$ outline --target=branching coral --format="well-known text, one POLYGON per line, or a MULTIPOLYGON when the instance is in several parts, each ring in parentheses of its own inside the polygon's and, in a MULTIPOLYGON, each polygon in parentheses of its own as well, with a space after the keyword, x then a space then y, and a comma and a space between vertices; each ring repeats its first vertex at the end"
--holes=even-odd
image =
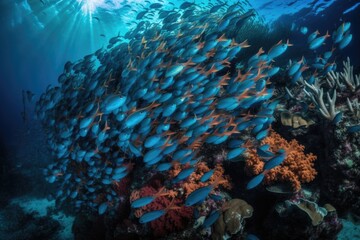
POLYGON ((320 86, 318 79, 316 79, 314 84, 310 84, 305 81, 304 80, 304 84, 308 87, 310 91, 307 91, 305 88, 304 91, 312 100, 312 101, 317 105, 320 112, 325 118, 331 121, 333 121, 336 116, 340 111, 336 111, 335 107, 336 99, 336 90, 334 89, 332 97, 331 98, 329 92, 326 93, 327 99, 327 105, 324 101, 324 90, 320 86))
MULTIPOLYGON (((215 180, 219 180, 219 185, 227 189, 231 189, 232 188, 229 177, 224 175, 224 169, 222 165, 223 164, 216 164, 214 168, 214 172, 210 179, 206 182, 201 182, 200 179, 204 174, 205 173, 211 170, 207 165, 205 162, 199 162, 196 166, 195 170, 186 180, 181 182, 181 185, 180 185, 184 192, 185 196, 187 196, 192 192, 201 187, 206 186, 215 182, 215 180)), ((175 164, 172 170, 168 171, 171 178, 175 177, 184 167, 179 164, 175 164)))
MULTIPOLYGON (((170 191, 164 190, 164 192, 170 193, 165 196, 161 196, 157 198, 151 203, 143 207, 139 208, 135 210, 134 215, 139 218, 145 213, 147 212, 164 209, 170 205, 171 203, 181 208, 177 209, 172 209, 166 212, 166 214, 159 218, 151 222, 150 221, 150 226, 153 231, 153 233, 156 237, 163 236, 170 233, 175 231, 179 231, 185 228, 192 218, 193 214, 193 208, 189 207, 183 206, 183 199, 176 197, 176 192, 169 190, 170 191)), ((137 199, 142 197, 155 195, 159 190, 149 186, 145 186, 139 190, 132 191, 130 198, 131 202, 137 199)))
POLYGON ((333 89, 332 98, 329 91, 326 92, 326 100, 324 100, 324 90, 321 86, 320 79, 315 77, 315 83, 309 84, 306 80, 301 82, 308 88, 303 88, 306 95, 311 98, 312 102, 316 104, 322 116, 331 121, 341 112, 336 110, 336 99, 338 96, 347 97, 347 104, 349 109, 353 114, 358 115, 358 113, 354 111, 354 107, 357 108, 356 103, 353 107, 349 98, 354 98, 360 95, 359 89, 360 85, 360 75, 354 75, 353 70, 353 66, 351 66, 349 57, 347 61, 343 61, 343 72, 337 72, 331 71, 327 73, 326 83, 330 89, 333 89))
POLYGON ((350 62, 350 58, 348 57, 346 61, 343 61, 343 72, 336 72, 332 71, 327 74, 327 81, 330 87, 337 87, 341 89, 345 88, 345 86, 353 92, 355 92, 360 86, 360 75, 354 75, 353 70, 353 66, 351 66, 350 62))
MULTIPOLYGON (((300 144, 294 139, 289 142, 287 141, 278 134, 272 131, 271 134, 262 141, 262 144, 270 144, 270 151, 276 152, 283 148, 286 152, 286 157, 283 163, 267 172, 265 176, 265 184, 271 184, 275 182, 290 182, 294 190, 299 191, 301 188, 301 183, 309 182, 312 181, 317 173, 313 167, 316 156, 311 153, 306 155, 304 152, 304 146, 300 144)), ((245 167, 247 172, 251 174, 258 174, 262 172, 265 162, 258 156, 256 149, 249 149, 247 153, 246 165, 245 167)))

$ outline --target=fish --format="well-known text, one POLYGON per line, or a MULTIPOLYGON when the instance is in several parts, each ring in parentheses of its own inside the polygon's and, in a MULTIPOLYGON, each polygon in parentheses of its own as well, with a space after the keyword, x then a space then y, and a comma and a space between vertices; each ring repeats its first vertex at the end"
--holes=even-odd
POLYGON ((304 57, 302 57, 302 59, 300 61, 296 62, 293 63, 290 67, 288 71, 288 75, 291 76, 293 76, 300 68, 304 61, 304 57))
POLYGON ((360 131, 360 125, 355 125, 347 127, 347 133, 355 133, 360 131))
POLYGON ((105 203, 100 204, 98 208, 98 212, 100 216, 101 215, 105 213, 108 207, 108 203, 107 202, 103 202, 105 203))
POLYGON ((177 206, 173 206, 173 199, 172 201, 169 206, 168 206, 164 209, 157 210, 145 213, 140 217, 139 222, 143 224, 149 222, 153 221, 159 218, 164 215, 170 210, 177 210, 181 208, 177 206))
POLYGON ((354 11, 360 4, 360 2, 356 3, 351 7, 345 10, 344 10, 342 14, 344 15, 349 13, 350 12, 354 11))
POLYGON ((293 46, 293 44, 290 44, 288 39, 286 43, 281 42, 283 41, 281 40, 268 51, 268 55, 269 59, 273 59, 278 57, 284 53, 287 49, 289 46, 293 46))
POLYGON ((270 170, 278 166, 286 159, 286 154, 284 153, 282 153, 278 155, 273 157, 268 160, 267 161, 265 164, 263 169, 266 170, 270 170))
POLYGON ((200 182, 205 182, 209 180, 213 174, 215 170, 213 169, 211 170, 210 170, 202 175, 200 179, 200 182))
POLYGON ((164 5, 160 3, 154 3, 150 5, 149 8, 158 9, 156 8, 160 8, 164 5))
MULTIPOLYGON (((231 33, 243 28, 243 24, 255 15, 254 9, 247 11, 241 5, 218 2, 208 6, 191 1, 178 4, 169 3, 173 9, 167 9, 163 1, 148 1, 142 4, 124 6, 136 19, 126 25, 130 28, 122 35, 110 36, 107 47, 103 47, 73 63, 67 62, 58 78, 59 86, 49 86, 39 98, 35 112, 48 134, 48 141, 55 158, 54 164, 44 174, 46 180, 55 183, 63 193, 57 196, 57 200, 73 202, 77 208, 85 207, 98 210, 101 204, 104 212, 113 210, 120 202, 115 186, 133 171, 133 167, 145 167, 149 170, 165 172, 172 169, 175 163, 187 165, 172 181, 184 180, 197 170, 197 155, 205 143, 216 148, 229 145, 229 159, 235 162, 248 147, 238 139, 249 127, 253 135, 252 141, 257 144, 256 136, 261 140, 274 119, 275 106, 268 100, 274 95, 274 87, 269 78, 281 71, 274 59, 281 58, 290 44, 280 42, 266 53, 261 49, 252 58, 241 57, 242 63, 235 70, 234 61, 244 49, 251 46, 246 40, 238 44, 231 33), (130 167, 125 164, 135 159, 140 163, 130 167)), ((187 205, 194 205, 205 200, 218 185, 212 184, 196 190, 185 199, 187 205)), ((141 222, 149 222, 167 214, 165 208, 143 215, 141 222)), ((146 196, 134 203, 133 207, 141 207, 154 201, 154 196, 146 196)), ((214 169, 210 170, 199 179, 204 185, 214 176, 214 169)), ((326 61, 327 68, 333 69, 326 61)))
POLYGON ((308 28, 304 26, 300 28, 300 32, 304 35, 306 35, 308 31, 308 28))
POLYGON ((134 208, 138 208, 143 207, 149 204, 155 200, 157 198, 161 196, 166 196, 169 194, 165 192, 164 193, 165 187, 164 187, 160 189, 155 195, 151 196, 142 197, 135 200, 131 202, 131 207, 134 208))
POLYGON ((343 112, 339 111, 341 112, 338 112, 335 116, 332 121, 334 125, 335 124, 336 125, 337 124, 342 120, 343 116, 343 112))
POLYGON ((96 21, 100 22, 100 18, 95 16, 92 16, 92 18, 98 20, 96 21))
POLYGON ((184 2, 180 5, 180 9, 185 9, 190 7, 196 4, 194 3, 193 3, 185 1, 186 2, 184 2))
POLYGON ((310 44, 320 33, 317 29, 316 31, 310 34, 307 39, 307 42, 310 44))
POLYGON ((261 183, 265 176, 265 174, 264 173, 260 173, 260 174, 251 179, 248 183, 246 187, 247 191, 248 190, 252 189, 256 187, 261 183))
POLYGON ((352 39, 352 34, 346 34, 342 39, 339 44, 339 49, 343 49, 347 46, 348 46, 352 39))
POLYGON ((212 226, 217 220, 220 216, 220 211, 219 210, 211 212, 209 216, 205 219, 202 226, 204 227, 202 228, 208 228, 212 226))
POLYGON ((260 240, 256 235, 252 234, 247 234, 245 240, 260 240))
POLYGON ((318 37, 312 40, 309 44, 309 49, 313 50, 316 49, 322 45, 326 39, 326 38, 330 37, 329 33, 327 31, 326 34, 323 36, 318 37))
POLYGON ((178 182, 183 180, 190 176, 195 170, 195 167, 192 167, 184 169, 180 172, 179 172, 173 180, 173 183, 178 183, 178 182))
POLYGON ((255 138, 257 138, 255 139, 259 141, 265 138, 268 134, 268 129, 265 129, 260 131, 256 134, 255 138))
POLYGON ((274 156, 274 153, 273 153, 269 151, 268 152, 269 146, 270 145, 266 144, 256 148, 257 154, 262 158, 270 158, 274 156))
POLYGON ((185 206, 192 206, 199 203, 203 202, 212 190, 218 186, 221 182, 219 178, 215 179, 214 183, 203 187, 201 187, 190 193, 187 197, 185 201, 185 206))
POLYGON ((227 160, 231 161, 235 158, 242 154, 246 151, 246 148, 236 148, 234 149, 233 149, 227 153, 227 160))

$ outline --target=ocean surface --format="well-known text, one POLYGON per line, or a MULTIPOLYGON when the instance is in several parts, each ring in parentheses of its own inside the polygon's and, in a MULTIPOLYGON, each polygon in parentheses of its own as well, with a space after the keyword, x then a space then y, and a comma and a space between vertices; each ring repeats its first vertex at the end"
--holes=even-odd
POLYGON ((359 221, 360 217, 360 44, 360 1, 350 0, 228 1, 106 0, 2 0, 0 7, 0 239, 281 239, 360 239, 359 221))

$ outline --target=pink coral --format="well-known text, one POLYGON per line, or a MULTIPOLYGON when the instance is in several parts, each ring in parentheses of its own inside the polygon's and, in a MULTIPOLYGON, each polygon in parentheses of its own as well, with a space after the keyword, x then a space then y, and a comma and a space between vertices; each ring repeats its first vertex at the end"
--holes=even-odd
MULTIPOLYGON (((165 196, 161 196, 157 198, 151 203, 143 207, 139 208, 135 210, 134 215, 139 218, 145 213, 156 210, 164 209, 171 204, 172 200, 174 206, 179 206, 179 209, 172 209, 166 212, 166 214, 150 223, 154 236, 158 237, 163 236, 172 232, 177 231, 183 230, 191 220, 193 215, 193 208, 184 206, 181 198, 176 197, 177 193, 174 191, 165 189, 164 192, 168 192, 169 194, 165 196)), ((160 190, 154 188, 150 186, 145 186, 139 190, 135 190, 131 193, 130 200, 131 202, 141 197, 150 196, 154 195, 160 190)))

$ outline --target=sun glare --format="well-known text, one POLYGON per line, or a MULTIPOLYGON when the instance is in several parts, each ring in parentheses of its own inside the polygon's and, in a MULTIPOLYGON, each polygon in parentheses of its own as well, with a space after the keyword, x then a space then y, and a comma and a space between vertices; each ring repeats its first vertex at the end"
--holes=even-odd
POLYGON ((78 3, 81 4, 81 9, 84 14, 87 15, 87 14, 92 15, 98 7, 105 4, 104 1, 105 0, 77 0, 78 3))

